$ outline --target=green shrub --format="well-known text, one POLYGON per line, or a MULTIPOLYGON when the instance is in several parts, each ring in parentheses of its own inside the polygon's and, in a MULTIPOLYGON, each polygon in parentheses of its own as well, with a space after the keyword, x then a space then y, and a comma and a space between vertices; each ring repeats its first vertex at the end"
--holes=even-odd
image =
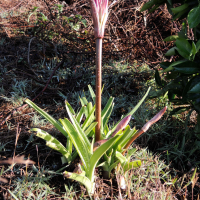
POLYGON ((159 65, 165 70, 162 73, 163 78, 162 80, 158 71, 155 72, 155 79, 158 86, 159 90, 152 95, 152 97, 164 96, 167 92, 169 101, 173 102, 174 105, 178 105, 170 114, 177 114, 187 110, 189 114, 188 115, 188 119, 193 110, 194 110, 198 113, 196 129, 196 132, 200 133, 200 50, 200 2, 196 0, 190 1, 192 0, 151 0, 144 5, 141 10, 142 11, 150 9, 149 13, 155 10, 161 5, 166 3, 168 10, 172 15, 174 21, 176 19, 180 20, 184 19, 187 20, 182 23, 182 30, 176 35, 170 36, 165 39, 165 41, 175 41, 175 46, 168 51, 164 56, 168 56, 179 55, 175 57, 175 61, 169 62, 163 62, 159 65), (194 38, 188 38, 187 31, 190 27, 193 32, 194 38), (175 7, 178 2, 179 6, 175 7))

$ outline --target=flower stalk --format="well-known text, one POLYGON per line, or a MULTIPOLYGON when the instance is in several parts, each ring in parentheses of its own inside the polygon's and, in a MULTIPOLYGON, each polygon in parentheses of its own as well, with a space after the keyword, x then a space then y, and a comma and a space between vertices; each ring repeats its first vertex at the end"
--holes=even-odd
POLYGON ((101 136, 100 130, 101 128, 101 98, 102 78, 102 69, 101 71, 102 65, 102 39, 104 36, 104 30, 105 26, 108 16, 108 0, 90 0, 91 11, 94 25, 94 33, 96 41, 96 113, 95 111, 96 118, 96 122, 98 122, 98 123, 95 129, 95 140, 96 142, 100 140, 101 136))
POLYGON ((102 40, 101 38, 97 38, 96 41, 96 103, 96 113, 95 111, 96 118, 96 122, 98 122, 98 123, 95 128, 95 141, 99 141, 100 140, 101 118, 101 97, 102 79, 102 40))

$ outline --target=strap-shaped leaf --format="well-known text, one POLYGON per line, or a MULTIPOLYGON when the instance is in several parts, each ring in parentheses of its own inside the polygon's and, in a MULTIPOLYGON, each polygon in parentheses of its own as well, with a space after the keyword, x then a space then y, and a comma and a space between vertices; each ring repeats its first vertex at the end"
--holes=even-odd
POLYGON ((67 137, 68 136, 67 132, 63 129, 62 125, 55 119, 43 110, 40 108, 30 100, 28 99, 26 99, 25 102, 33 108, 47 120, 57 129, 65 136, 67 137))
POLYGON ((122 148, 125 146, 130 139, 130 138, 134 137, 133 136, 137 131, 135 128, 135 127, 132 129, 128 132, 128 131, 123 135, 119 144, 121 147, 122 148))
POLYGON ((32 129, 31 130, 31 131, 35 131, 37 132, 36 136, 41 138, 45 140, 46 141, 46 145, 55 150, 61 153, 68 161, 71 160, 71 153, 68 151, 67 150, 56 138, 52 136, 48 133, 47 132, 42 130, 38 128, 34 128, 32 129))
POLYGON ((90 114, 93 109, 93 106, 91 102, 90 101, 87 105, 88 113, 90 114))
POLYGON ((96 97, 96 96, 91 86, 89 84, 88 86, 90 93, 90 94, 92 98, 94 103, 95 103, 96 97))
POLYGON ((67 141, 66 148, 69 153, 70 151, 70 154, 72 154, 72 150, 73 144, 69 136, 68 135, 67 141))
POLYGON ((74 115, 76 114, 74 110, 70 104, 68 102, 68 107, 71 113, 74 115))
MULTIPOLYGON (((144 101, 145 99, 148 95, 151 88, 152 87, 149 87, 146 93, 143 97, 138 103, 128 114, 123 117, 124 118, 129 115, 133 115, 144 101)), ((118 121, 112 129, 112 133, 116 128, 118 124, 119 124, 122 119, 118 121)))
POLYGON ((80 101, 83 108, 84 106, 84 113, 87 119, 89 113, 88 110, 87 105, 88 103, 86 98, 84 97, 79 99, 81 100, 80 101))
POLYGON ((125 117, 129 115, 133 115, 141 105, 144 101, 148 95, 151 88, 152 87, 149 87, 146 93, 143 97, 133 109, 128 113, 125 117))
POLYGON ((77 121, 70 111, 68 107, 68 103, 69 102, 65 101, 66 107, 67 112, 73 125, 75 129, 78 133, 80 138, 88 150, 89 150, 91 145, 87 137, 77 121))
POLYGON ((94 191, 94 183, 89 180, 86 176, 80 175, 76 173, 73 173, 65 171, 64 174, 65 177, 79 182, 85 186, 89 194, 92 194, 94 191))
POLYGON ((102 111, 101 116, 103 119, 104 119, 107 113, 108 112, 110 107, 112 106, 114 98, 112 97, 110 97, 106 105, 102 111))
POLYGON ((127 153, 126 158, 127 156, 127 160, 130 160, 131 156, 138 150, 135 148, 133 148, 127 151, 127 153))
POLYGON ((88 176, 88 177, 92 182, 94 179, 94 171, 98 161, 110 147, 114 144, 118 137, 119 136, 116 136, 110 139, 99 147, 93 154, 91 157, 90 162, 90 168, 88 176))
POLYGON ((82 106, 76 117, 76 119, 78 122, 79 124, 81 121, 85 110, 85 106, 82 106))
POLYGON ((126 162, 127 162, 127 160, 125 156, 123 156, 120 152, 116 151, 115 155, 118 160, 119 160, 122 165, 126 162))
POLYGON ((114 151, 117 150, 118 146, 122 147, 121 146, 122 144, 125 139, 125 138, 129 138, 130 140, 131 136, 130 131, 131 133, 130 127, 128 124, 123 132, 121 130, 121 133, 118 140, 116 142, 113 146, 114 151))
POLYGON ((95 109, 95 105, 90 112, 88 116, 84 122, 82 126, 82 130, 84 131, 94 120, 95 119, 94 115, 95 109))
POLYGON ((68 134, 71 140, 79 155, 85 167, 86 170, 89 167, 90 163, 90 150, 87 146, 85 140, 84 142, 82 136, 81 138, 81 133, 77 131, 74 127, 69 121, 69 120, 65 118, 66 119, 60 119, 61 122, 68 134))
POLYGON ((113 164, 109 166, 109 172, 108 170, 110 176, 111 171, 119 164, 119 160, 117 160, 117 161, 113 163, 113 164))
POLYGON ((79 99, 81 100, 80 101, 82 106, 86 106, 88 103, 87 99, 85 98, 87 97, 83 97, 79 99))
MULTIPOLYGON (((88 136, 90 133, 94 128, 97 124, 99 122, 92 122, 94 123, 90 124, 90 126, 86 129, 85 134, 88 136)), ((91 138, 91 135, 90 136, 91 138)))
POLYGON ((104 132, 107 127, 107 124, 111 115, 112 111, 113 111, 114 103, 112 103, 105 115, 102 117, 102 123, 103 121, 102 128, 103 126, 103 130, 104 132))

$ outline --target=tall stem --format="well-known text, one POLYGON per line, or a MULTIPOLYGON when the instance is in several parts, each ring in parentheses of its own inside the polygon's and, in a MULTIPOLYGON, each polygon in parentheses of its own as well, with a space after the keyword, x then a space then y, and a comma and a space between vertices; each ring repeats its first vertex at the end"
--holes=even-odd
POLYGON ((95 129, 95 142, 99 141, 100 139, 101 120, 101 97, 102 79, 102 69, 101 71, 102 65, 102 40, 101 38, 97 38, 96 41, 96 114, 95 112, 96 118, 96 122, 98 122, 95 129))

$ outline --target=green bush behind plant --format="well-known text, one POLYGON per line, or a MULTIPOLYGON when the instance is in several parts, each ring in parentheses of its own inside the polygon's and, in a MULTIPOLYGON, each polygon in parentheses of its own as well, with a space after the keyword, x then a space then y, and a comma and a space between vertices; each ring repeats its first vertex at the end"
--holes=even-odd
MULTIPOLYGON (((198 113, 196 129, 195 128, 196 133, 200 133, 200 50, 200 2, 197 0, 151 0, 144 5, 140 10, 143 11, 148 9, 152 12, 157 9, 160 5, 167 4, 168 11, 172 16, 174 21, 176 19, 180 20, 184 19, 185 20, 182 24, 182 30, 176 35, 171 36, 167 37, 164 41, 175 41, 175 46, 168 51, 164 56, 168 56, 179 55, 175 59, 175 61, 169 62, 163 62, 159 64, 164 70, 162 73, 165 79, 161 79, 160 75, 158 71, 155 72, 155 79, 158 86, 159 90, 154 93, 151 97, 157 97, 165 95, 167 92, 169 101, 178 106, 170 114, 178 114, 184 111, 188 111, 188 120, 193 110, 194 110, 198 113), (189 39, 187 32, 188 28, 192 29, 194 37, 189 39), (178 2, 179 6, 175 7, 178 2)), ((182 146, 184 146, 184 142, 183 140, 182 146)))

